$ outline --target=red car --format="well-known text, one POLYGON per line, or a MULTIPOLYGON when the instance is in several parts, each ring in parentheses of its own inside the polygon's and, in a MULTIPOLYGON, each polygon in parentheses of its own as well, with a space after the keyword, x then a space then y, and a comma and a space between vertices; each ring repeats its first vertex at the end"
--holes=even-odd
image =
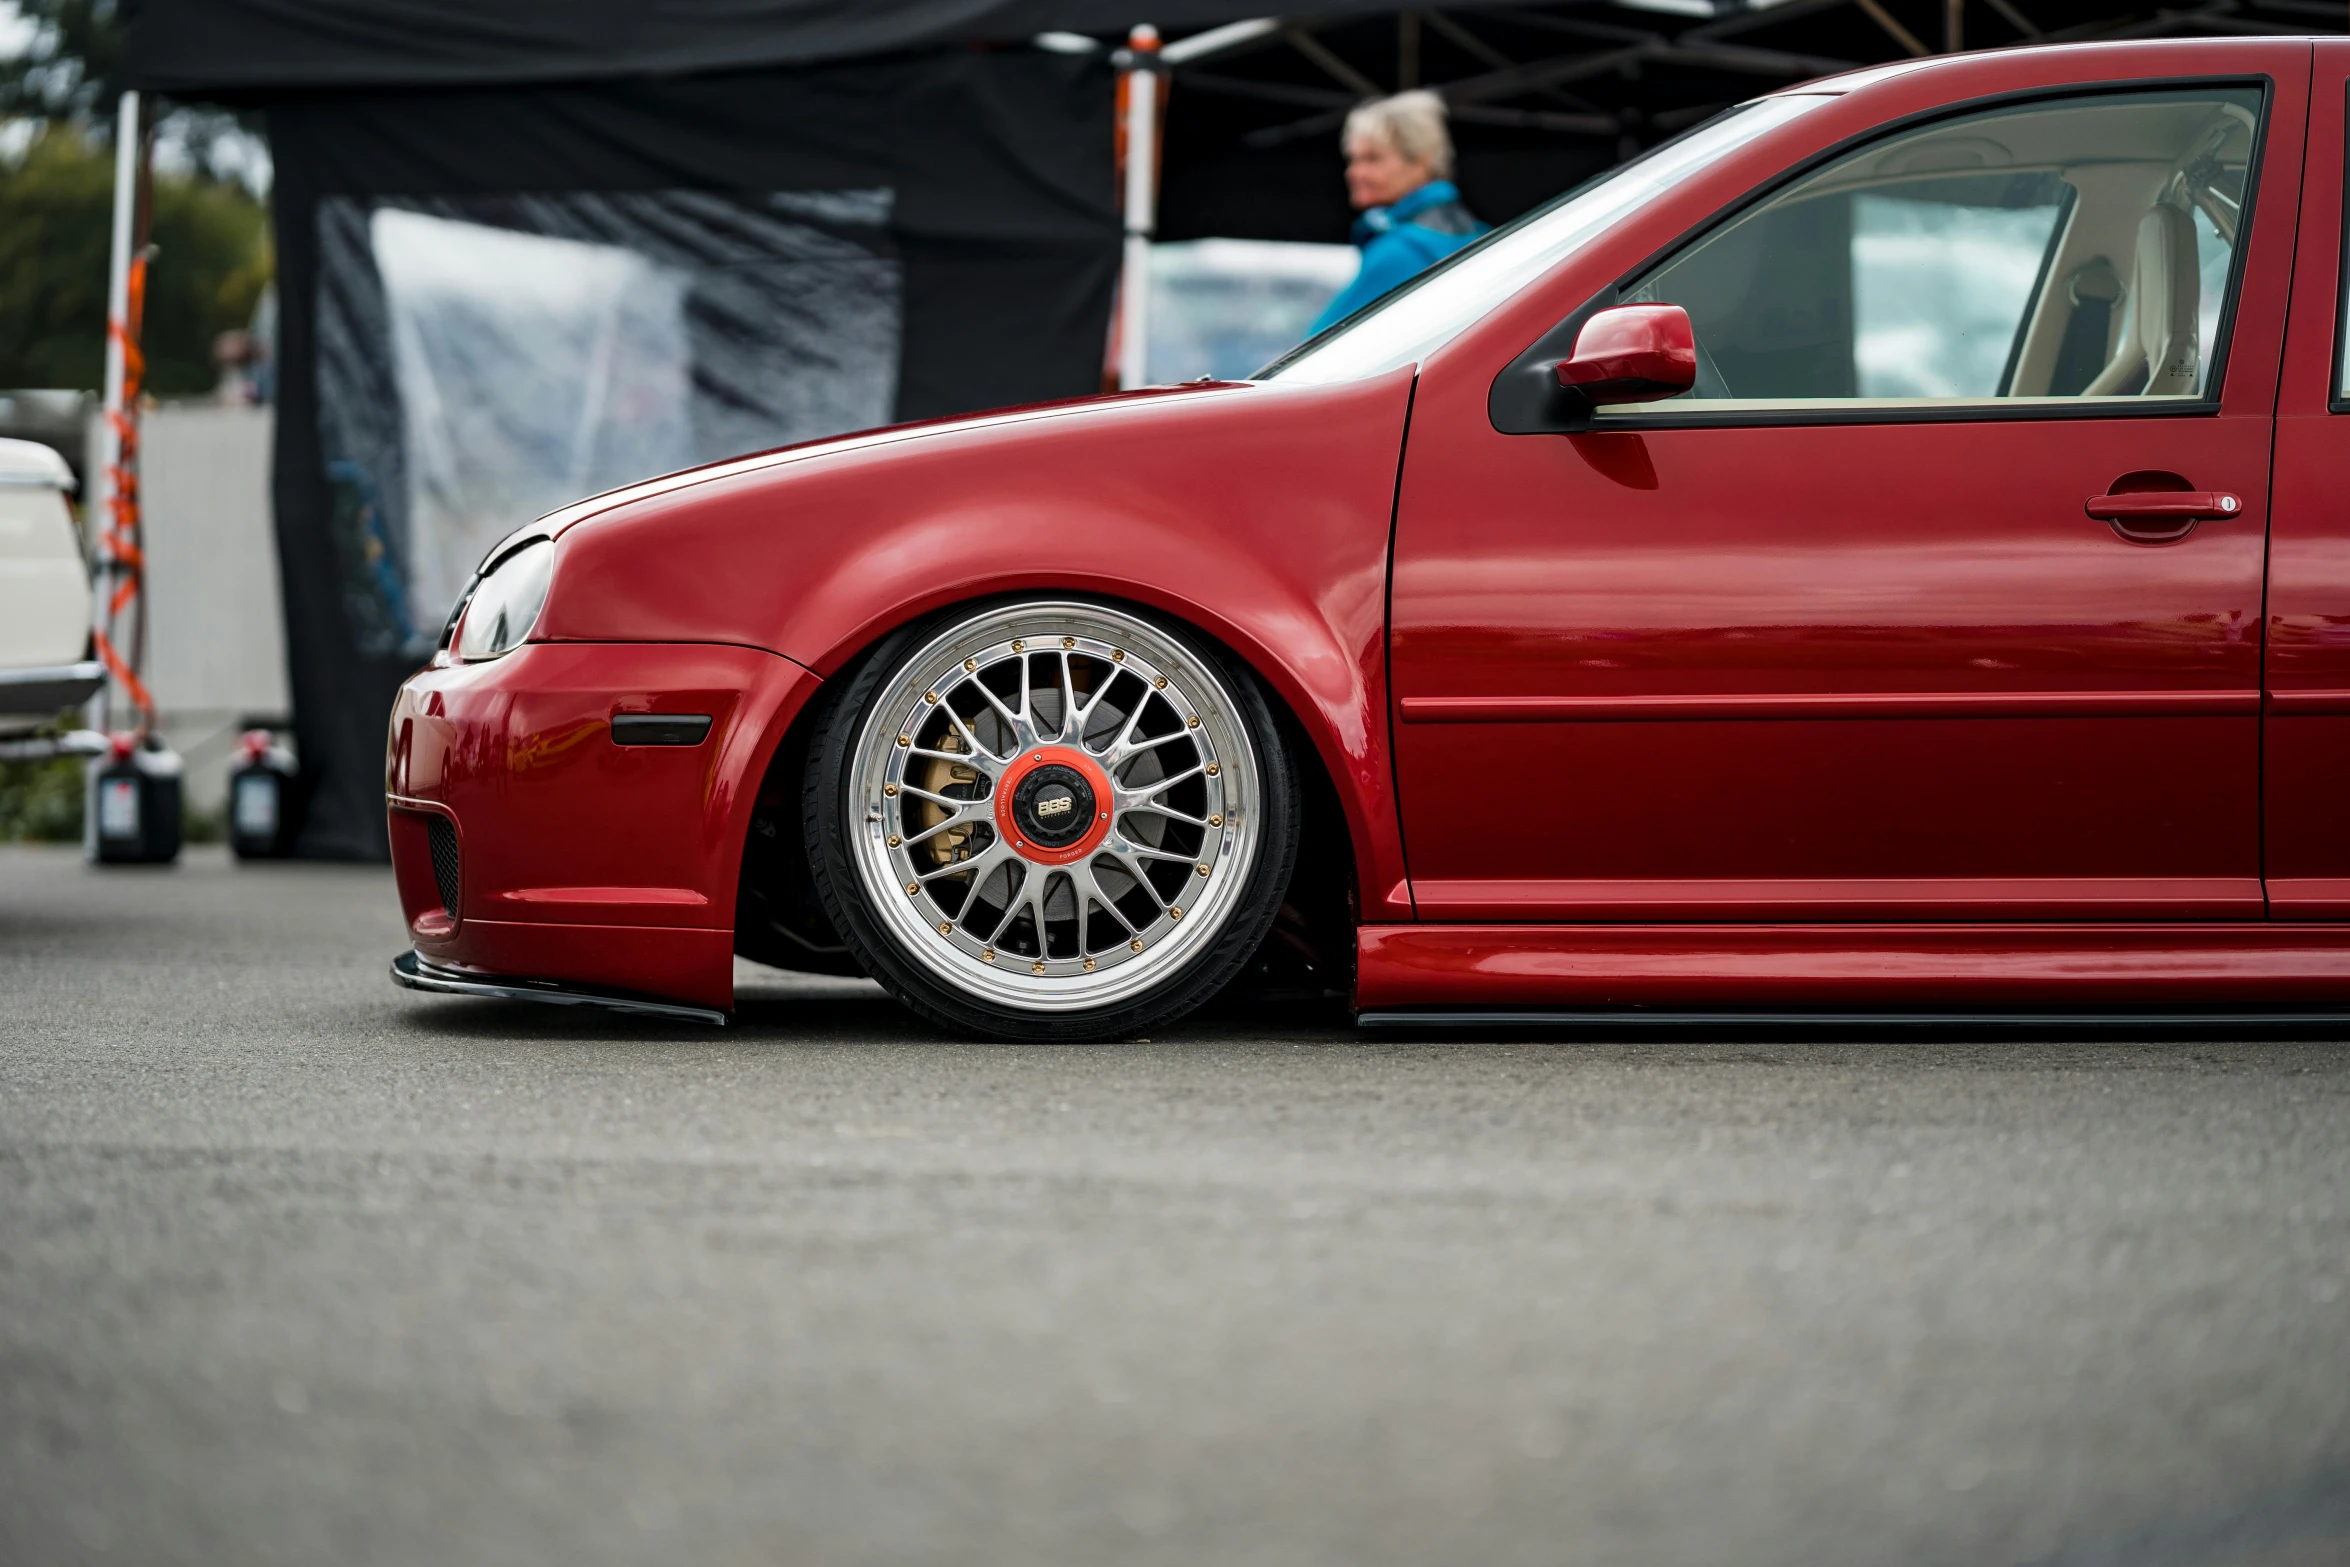
POLYGON ((872 976, 933 1022, 999 1038, 1092 1039, 1147 1029, 1203 1001, 1265 953, 1299 954, 1366 1017, 2321 1007, 2350 1001, 2350 431, 2342 347, 2347 41, 2239 38, 2018 50, 1899 63, 1760 98, 1509 225, 1243 384, 1198 385, 872 432, 694 470, 581 503, 521 530, 487 559, 441 653, 401 691, 387 780, 396 866, 415 947, 395 971, 421 987, 729 1012, 733 958, 872 976))

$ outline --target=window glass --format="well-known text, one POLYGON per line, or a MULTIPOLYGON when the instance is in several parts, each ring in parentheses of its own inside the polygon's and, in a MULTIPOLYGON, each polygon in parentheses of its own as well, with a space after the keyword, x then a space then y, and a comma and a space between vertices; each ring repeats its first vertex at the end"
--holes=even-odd
POLYGON ((1699 347, 1698 384, 1686 397, 1609 411, 1611 417, 1643 417, 1698 405, 1783 407, 1852 402, 1928 405, 2092 397, 2204 397, 2231 280, 2260 93, 2249 86, 2052 99, 1954 118, 1882 140, 1836 160, 1693 243, 1626 290, 1625 301, 1679 303, 1689 312, 1699 347))

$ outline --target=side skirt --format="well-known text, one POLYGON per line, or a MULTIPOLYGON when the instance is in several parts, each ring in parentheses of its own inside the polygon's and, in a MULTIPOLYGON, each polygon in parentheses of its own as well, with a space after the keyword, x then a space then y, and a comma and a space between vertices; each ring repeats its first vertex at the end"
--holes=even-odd
POLYGON ((2350 1007, 2288 1011, 2253 1009, 2110 1011, 1966 1011, 1562 1009, 1541 1011, 1464 1008, 1421 1008, 1358 1013, 1357 1027, 1384 1032, 1514 1031, 1681 1032, 1725 1029, 1740 1031, 1800 1029, 1806 1032, 1891 1032, 1941 1035, 1995 1033, 2202 1033, 2214 1030, 2318 1029, 2350 1037, 2350 1007))
POLYGON ((1372 925, 1358 928, 1357 1011, 1374 1017, 1406 1008, 1468 1008, 1528 1015, 1656 1012, 1801 1014, 1858 1009, 1884 1014, 2107 1011, 2115 1014, 2250 1009, 2299 1017, 2350 1004, 2350 924, 2239 921, 2222 924, 1452 925, 1372 925))

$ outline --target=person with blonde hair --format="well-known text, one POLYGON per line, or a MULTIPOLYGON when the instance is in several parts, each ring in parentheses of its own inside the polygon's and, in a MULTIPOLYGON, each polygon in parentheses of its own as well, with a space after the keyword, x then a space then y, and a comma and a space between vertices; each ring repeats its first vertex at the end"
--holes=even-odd
POLYGON ((1349 200, 1359 213, 1352 238, 1363 253, 1356 278, 1333 299, 1313 325, 1314 334, 1355 313, 1489 230, 1467 208, 1452 180, 1453 152, 1443 100, 1433 91, 1413 90, 1359 104, 1347 117, 1342 135, 1349 200))

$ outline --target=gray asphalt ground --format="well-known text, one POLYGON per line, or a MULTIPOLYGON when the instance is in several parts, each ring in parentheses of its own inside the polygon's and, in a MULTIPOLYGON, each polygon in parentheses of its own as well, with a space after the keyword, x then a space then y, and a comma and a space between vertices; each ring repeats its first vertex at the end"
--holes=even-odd
POLYGON ((70 852, 0 849, 0 1563, 1741 1563, 2339 1564, 2350 1560, 2350 1044, 2311 1040, 1383 1039, 1320 1021, 1224 1015, 1116 1048, 996 1048, 939 1040, 862 985, 756 977, 741 1027, 721 1033, 395 992, 383 972, 402 930, 386 873, 328 866, 233 868, 214 850, 168 872, 87 871, 70 852))

